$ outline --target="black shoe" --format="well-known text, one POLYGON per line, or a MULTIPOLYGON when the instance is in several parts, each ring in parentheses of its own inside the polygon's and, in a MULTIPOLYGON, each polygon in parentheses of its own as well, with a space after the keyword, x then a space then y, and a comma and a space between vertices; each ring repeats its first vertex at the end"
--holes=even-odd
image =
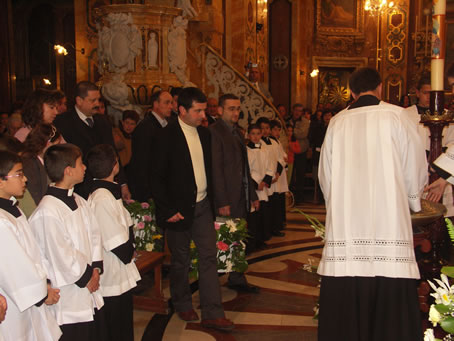
POLYGON ((248 293, 252 293, 256 294, 260 293, 260 289, 259 287, 248 284, 235 284, 237 285, 231 284, 227 284, 227 287, 238 292, 248 293))
POLYGON ((278 231, 272 231, 272 235, 274 236, 283 237, 285 236, 285 233, 278 231))

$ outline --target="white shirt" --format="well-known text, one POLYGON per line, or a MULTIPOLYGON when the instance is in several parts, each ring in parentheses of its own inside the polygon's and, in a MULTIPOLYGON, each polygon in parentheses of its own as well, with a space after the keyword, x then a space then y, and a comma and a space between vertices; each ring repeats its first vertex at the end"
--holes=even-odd
MULTIPOLYGON (((78 109, 76 105, 75 108, 74 106, 76 112, 81 120, 88 126, 89 126, 88 122, 87 121, 88 116, 87 116, 78 109)), ((89 117, 93 120, 92 116, 89 117)))
POLYGON ((410 208, 416 212, 421 210, 420 195, 427 181, 427 166, 425 154, 415 126, 403 112, 402 108, 380 101, 380 104, 352 109, 346 109, 331 119, 321 151, 319 169, 320 185, 325 197, 327 210, 326 223, 326 238, 318 273, 327 276, 361 276, 368 277, 381 276, 393 278, 419 278, 419 272, 414 253, 410 208))
POLYGON ((61 200, 51 195, 45 195, 30 218, 30 225, 44 257, 47 270, 53 286, 60 289, 60 301, 51 307, 59 325, 74 323, 93 321, 94 308, 100 309, 104 303, 100 290, 91 294, 86 287, 82 288, 75 284, 85 272, 87 264, 91 265, 94 261, 102 260, 101 234, 93 213, 84 199, 74 193, 77 209, 73 211, 61 200))
POLYGON ((166 120, 162 118, 156 113, 153 110, 152 113, 154 117, 155 117, 163 128, 167 126, 168 123, 167 120, 166 120))
POLYGON ((189 125, 185 123, 179 118, 178 119, 181 127, 186 139, 190 153, 191 157, 197 190, 197 197, 196 202, 200 202, 206 197, 207 193, 207 182, 204 161, 203 151, 198 132, 196 128, 189 125))
POLYGON ((133 225, 131 218, 129 213, 123 205, 121 199, 116 200, 109 190, 104 188, 98 188, 89 197, 88 202, 93 211, 98 223, 102 236, 104 267, 104 272, 101 276, 100 282, 101 286, 100 288, 101 292, 104 297, 121 295, 136 286, 141 277, 134 262, 125 264, 111 251, 129 240, 129 227, 133 225))
POLYGON ((5 320, 0 325, 0 339, 7 341, 57 341, 62 334, 58 325, 48 306, 44 303, 39 307, 34 305, 47 296, 47 273, 41 262, 42 258, 37 244, 24 214, 17 218, 0 208, 0 259, 0 294, 6 298, 8 306, 5 320))

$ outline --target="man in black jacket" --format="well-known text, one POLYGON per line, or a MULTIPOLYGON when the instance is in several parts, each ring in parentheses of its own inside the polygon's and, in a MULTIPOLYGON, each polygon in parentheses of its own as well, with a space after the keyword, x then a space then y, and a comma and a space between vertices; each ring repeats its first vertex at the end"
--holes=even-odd
POLYGON ((132 154, 128 169, 128 181, 133 199, 143 202, 151 198, 151 190, 150 179, 151 169, 153 162, 153 148, 156 147, 156 139, 158 132, 168 124, 168 119, 171 115, 172 101, 172 97, 170 93, 166 91, 158 91, 153 94, 151 98, 152 105, 152 109, 138 125, 135 129, 132 135, 132 154))
POLYGON ((200 319, 193 308, 191 291, 189 285, 190 244, 191 238, 195 243, 199 253, 199 287, 202 317, 202 326, 228 332, 234 328, 234 324, 225 317, 221 301, 220 286, 217 273, 216 244, 216 233, 214 227, 214 219, 211 171, 211 146, 210 135, 207 129, 199 126, 205 117, 206 97, 198 88, 185 88, 180 94, 178 99, 179 117, 160 132, 157 142, 160 146, 153 151, 156 162, 152 166, 151 182, 152 196, 156 204, 156 216, 158 225, 165 228, 169 248, 171 252, 170 287, 172 302, 179 317, 185 321, 194 321, 200 319))
MULTIPOLYGON (((105 115, 96 114, 99 108, 100 94, 99 88, 94 84, 88 81, 83 81, 76 84, 75 95, 75 106, 64 113, 57 116, 53 123, 62 135, 66 142, 76 145, 81 149, 84 157, 93 146, 100 144, 107 144, 111 145, 115 148, 112 132, 112 127, 108 119, 105 115)), ((76 185, 76 192, 85 198, 87 198, 90 191, 91 178, 87 171, 83 184, 76 185)), ((130 199, 130 194, 123 168, 121 166, 118 180, 122 187, 121 188, 123 200, 130 199)))

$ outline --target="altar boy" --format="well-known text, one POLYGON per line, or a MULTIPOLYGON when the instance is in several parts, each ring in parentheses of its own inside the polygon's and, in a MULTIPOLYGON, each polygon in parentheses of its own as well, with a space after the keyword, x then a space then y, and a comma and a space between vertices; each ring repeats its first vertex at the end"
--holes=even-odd
POLYGON ((4 298, 7 302, 7 309, 5 319, 0 325, 0 340, 9 341, 49 341, 58 340, 61 335, 57 322, 48 309, 48 305, 56 303, 59 298, 59 289, 53 289, 47 281, 46 272, 41 262, 40 251, 31 231, 26 218, 22 211, 16 206, 15 196, 22 196, 25 190, 26 178, 22 169, 22 162, 19 156, 8 151, 0 151, 0 287, 0 295, 2 299, 2 308, 6 309, 4 298))
POLYGON ((44 155, 44 164, 50 180, 56 184, 49 187, 47 192, 30 218, 30 224, 43 254, 50 279, 54 285, 60 289, 60 301, 54 306, 53 311, 63 332, 62 341, 72 340, 97 341, 96 328, 94 321, 95 310, 101 308, 104 304, 102 296, 98 290, 100 275, 103 270, 101 236, 96 221, 90 208, 84 199, 73 192, 75 185, 83 181, 86 168, 82 161, 82 155, 80 150, 77 146, 70 144, 63 144, 50 147, 44 155))
POLYGON ((251 211, 248 217, 248 230, 252 237, 248 244, 248 251, 251 252, 258 248, 265 245, 264 242, 266 233, 270 230, 271 215, 271 211, 269 206, 267 188, 270 187, 274 175, 274 171, 270 156, 268 154, 270 150, 262 146, 261 139, 262 136, 260 127, 254 123, 248 126, 248 136, 249 140, 247 147, 248 161, 252 179, 253 179, 257 195, 260 202, 259 211, 251 211))
POLYGON ((131 289, 135 287, 140 276, 135 264, 132 260, 134 255, 134 245, 133 224, 129 213, 122 204, 120 185, 113 181, 119 170, 119 165, 116 153, 112 146, 105 144, 94 146, 88 153, 86 159, 89 172, 94 178, 92 191, 89 197, 88 202, 97 220, 102 236, 104 267, 104 273, 100 278, 101 290, 105 304, 103 309, 105 313, 108 341, 134 341, 133 322, 133 301, 131 289))

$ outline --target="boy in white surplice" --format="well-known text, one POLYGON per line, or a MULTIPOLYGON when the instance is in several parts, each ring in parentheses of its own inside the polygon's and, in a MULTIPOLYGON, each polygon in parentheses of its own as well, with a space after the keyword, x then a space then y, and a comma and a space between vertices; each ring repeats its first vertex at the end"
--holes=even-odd
POLYGON ((89 173, 94 177, 93 186, 88 202, 97 220, 102 236, 104 267, 104 272, 100 279, 101 289, 105 304, 103 309, 105 313, 107 334, 110 341, 134 341, 133 318, 133 301, 131 289, 136 287, 136 282, 141 279, 133 258, 135 249, 134 244, 133 225, 130 215, 122 203, 120 185, 113 180, 119 171, 119 165, 116 153, 112 146, 105 144, 94 146, 88 153, 86 159, 89 173))
POLYGON ((55 286, 60 289, 60 301, 54 307, 53 311, 63 332, 61 341, 86 341, 99 340, 97 333, 102 330, 96 326, 95 320, 100 321, 94 316, 104 304, 102 296, 98 290, 100 275, 103 270, 101 235, 96 221, 90 208, 85 200, 73 192, 74 186, 83 181, 86 168, 82 161, 82 153, 77 146, 70 144, 61 144, 50 147, 44 155, 44 164, 50 180, 56 184, 49 186, 47 192, 30 218, 30 224, 43 254, 50 279, 55 286))
POLYGON ((320 297, 320 314, 318 336, 319 340, 378 341, 411 341, 422 340, 421 322, 417 294, 417 281, 419 272, 414 253, 410 209, 416 212, 421 210, 420 196, 427 180, 427 165, 424 151, 415 126, 403 112, 402 108, 380 101, 382 90, 381 77, 375 69, 363 68, 355 71, 350 78, 350 88, 356 101, 333 118, 329 125, 321 151, 319 169, 320 185, 325 198, 327 211, 325 244, 318 271, 322 277, 320 297))
POLYGON ((0 323, 0 340, 7 341, 57 341, 62 334, 56 320, 49 309, 50 305, 55 304, 59 298, 59 290, 52 288, 51 283, 47 280, 47 274, 43 265, 39 249, 28 224, 27 219, 23 213, 16 205, 17 201, 14 197, 23 195, 27 179, 23 173, 21 157, 8 151, 0 151, 0 287, 0 294, 7 300, 7 308, 5 320, 0 323))

